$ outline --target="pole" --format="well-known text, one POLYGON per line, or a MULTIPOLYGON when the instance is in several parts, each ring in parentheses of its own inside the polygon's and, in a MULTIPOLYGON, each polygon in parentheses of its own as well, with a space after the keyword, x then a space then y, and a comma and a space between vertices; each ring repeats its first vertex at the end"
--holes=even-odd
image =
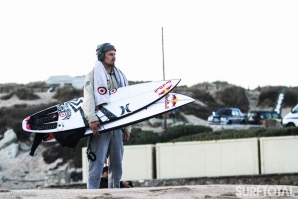
MULTIPOLYGON (((163 31, 163 26, 162 28, 162 50, 163 64, 163 80, 165 80, 165 73, 164 58, 164 46, 163 31)), ((164 129, 167 129, 166 112, 165 114, 164 112, 164 129)))

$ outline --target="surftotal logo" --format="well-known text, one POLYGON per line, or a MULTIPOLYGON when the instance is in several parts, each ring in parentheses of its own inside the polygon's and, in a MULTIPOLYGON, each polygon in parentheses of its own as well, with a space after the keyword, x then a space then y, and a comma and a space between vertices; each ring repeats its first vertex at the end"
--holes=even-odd
POLYGON ((241 197, 245 197, 245 196, 250 198, 262 196, 277 197, 291 196, 295 196, 293 193, 292 186, 263 186, 259 185, 253 186, 255 185, 251 185, 249 186, 236 186, 236 196, 241 197))
POLYGON ((156 89, 153 91, 159 95, 162 95, 168 93, 169 91, 172 87, 172 84, 170 79, 168 82, 167 80, 167 82, 160 86, 156 89))

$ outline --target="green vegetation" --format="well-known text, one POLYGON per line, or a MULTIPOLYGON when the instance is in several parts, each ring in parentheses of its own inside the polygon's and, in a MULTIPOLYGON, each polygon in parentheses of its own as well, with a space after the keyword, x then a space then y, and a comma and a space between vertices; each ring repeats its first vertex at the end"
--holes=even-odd
POLYGON ((252 129, 232 130, 223 130, 219 132, 206 133, 181 137, 176 139, 170 140, 172 142, 193 141, 202 141, 213 140, 234 139, 255 138, 264 137, 283 136, 298 135, 298 127, 290 127, 292 128, 272 129, 252 129))
MULTIPOLYGON (((271 107, 275 106, 276 101, 282 87, 283 86, 278 86, 274 87, 264 87, 259 90, 261 90, 258 101, 258 106, 261 107, 271 107)), ((298 87, 293 87, 295 88, 287 88, 285 94, 283 102, 283 107, 291 107, 295 106, 298 102, 298 87)))
POLYGON ((160 136, 152 131, 142 131, 141 129, 134 128, 131 132, 131 137, 129 142, 123 144, 127 145, 131 145, 146 144, 155 144, 159 142, 160 142, 160 136))
POLYGON ((83 90, 80 90, 75 88, 71 86, 66 86, 62 87, 58 89, 53 97, 53 98, 58 100, 59 102, 63 102, 68 101, 73 99, 78 98, 83 96, 83 90))
POLYGON ((151 144, 171 142, 199 141, 216 140, 233 139, 256 138, 264 137, 283 136, 287 136, 298 135, 298 127, 294 127, 277 129, 252 129, 230 130, 224 130, 216 132, 213 132, 211 128, 203 126, 182 125, 180 126, 176 126, 168 128, 160 137, 158 134, 151 131, 142 131, 139 129, 135 129, 132 131, 131 140, 124 145, 132 145, 151 144))
POLYGON ((1 133, 5 132, 6 128, 12 128, 15 132, 16 133, 19 140, 28 140, 30 136, 31 133, 22 130, 22 123, 23 119, 32 114, 49 107, 54 105, 57 103, 51 103, 49 104, 44 104, 29 106, 26 104, 21 104, 15 105, 11 107, 2 107, 0 110, 0 133, 1 133))
POLYGON ((249 108, 249 101, 246 94, 246 90, 244 88, 235 86, 233 87, 228 87, 216 93, 219 99, 223 102, 226 107, 233 107, 238 108, 244 113, 248 112, 249 108))
POLYGON ((40 97, 32 92, 27 90, 28 89, 22 88, 24 89, 20 88, 22 89, 17 89, 16 88, 15 93, 20 100, 32 100, 39 99, 40 97))
POLYGON ((87 147, 88 139, 87 137, 83 137, 79 142, 75 148, 61 147, 59 143, 42 143, 43 145, 47 147, 48 148, 44 150, 42 154, 44 161, 48 164, 50 164, 54 162, 58 159, 62 159, 62 163, 61 161, 57 166, 58 167, 65 164, 66 163, 70 163, 71 160, 71 162, 75 168, 81 168, 82 166, 82 149, 83 147, 87 147))
POLYGON ((161 142, 166 142, 173 139, 190 135, 195 135, 204 133, 208 133, 212 132, 212 128, 204 126, 184 125, 180 125, 178 126, 174 126, 167 129, 166 130, 161 136, 161 142))
POLYGON ((16 88, 15 91, 1 97, 1 100, 8 100, 14 95, 15 95, 21 100, 35 100, 40 98, 40 97, 32 92, 25 88, 16 88))
POLYGON ((1 96, 1 100, 9 100, 14 94, 14 92, 12 92, 6 95, 1 96))

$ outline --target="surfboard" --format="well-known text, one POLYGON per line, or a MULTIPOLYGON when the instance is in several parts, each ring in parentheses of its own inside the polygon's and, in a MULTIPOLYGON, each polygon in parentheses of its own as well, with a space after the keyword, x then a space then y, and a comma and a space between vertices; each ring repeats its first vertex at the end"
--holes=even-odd
MULTIPOLYGON (((98 106, 96 114, 100 122, 104 123, 116 120, 138 111, 142 108, 151 104, 158 100, 175 88, 180 81, 180 79, 172 79, 170 80, 150 82, 114 89, 109 91, 103 88, 97 90, 100 93, 104 93, 109 92, 110 96, 110 103, 98 106)), ((57 132, 89 126, 85 116, 82 107, 81 107, 84 101, 83 97, 82 97, 53 106, 29 116, 22 121, 22 129, 29 132, 42 133, 57 132)))
MULTIPOLYGON (((178 108, 195 101, 194 99, 185 95, 174 93, 168 93, 168 94, 159 100, 135 113, 121 119, 102 124, 98 129, 99 132, 102 133, 113 130, 114 129, 123 127, 128 125, 137 123, 146 120, 155 116, 172 110, 178 108)), ((53 135, 50 135, 45 142, 54 142, 56 141, 53 135)), ((88 128, 86 128, 85 136, 91 135, 92 131, 88 128)))

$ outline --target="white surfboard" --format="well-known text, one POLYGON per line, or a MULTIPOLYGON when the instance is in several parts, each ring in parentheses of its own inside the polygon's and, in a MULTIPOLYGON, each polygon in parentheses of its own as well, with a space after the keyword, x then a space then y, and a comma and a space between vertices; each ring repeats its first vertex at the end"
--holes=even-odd
MULTIPOLYGON (((99 132, 102 133, 118 128, 143 121, 150 118, 163 113, 167 112, 195 101, 193 98, 181 94, 171 93, 170 93, 165 96, 156 102, 147 107, 146 107, 135 113, 117 120, 102 124, 98 129, 99 132)), ((53 135, 52 135, 48 137, 47 141, 43 141, 46 142, 52 142, 56 141, 53 135)), ((86 128, 85 136, 91 135, 92 131, 88 128, 86 128)))
MULTIPOLYGON (((96 113, 101 123, 113 121, 133 113, 153 103, 161 98, 176 87, 180 80, 181 79, 173 79, 169 80, 144 83, 120 88, 109 91, 110 95, 110 103, 98 107, 98 111, 96 113)), ((30 132, 41 133, 45 133, 56 132, 79 128, 88 126, 88 123, 84 116, 82 108, 83 97, 62 103, 39 112, 25 118, 22 123, 23 130, 30 132)))

